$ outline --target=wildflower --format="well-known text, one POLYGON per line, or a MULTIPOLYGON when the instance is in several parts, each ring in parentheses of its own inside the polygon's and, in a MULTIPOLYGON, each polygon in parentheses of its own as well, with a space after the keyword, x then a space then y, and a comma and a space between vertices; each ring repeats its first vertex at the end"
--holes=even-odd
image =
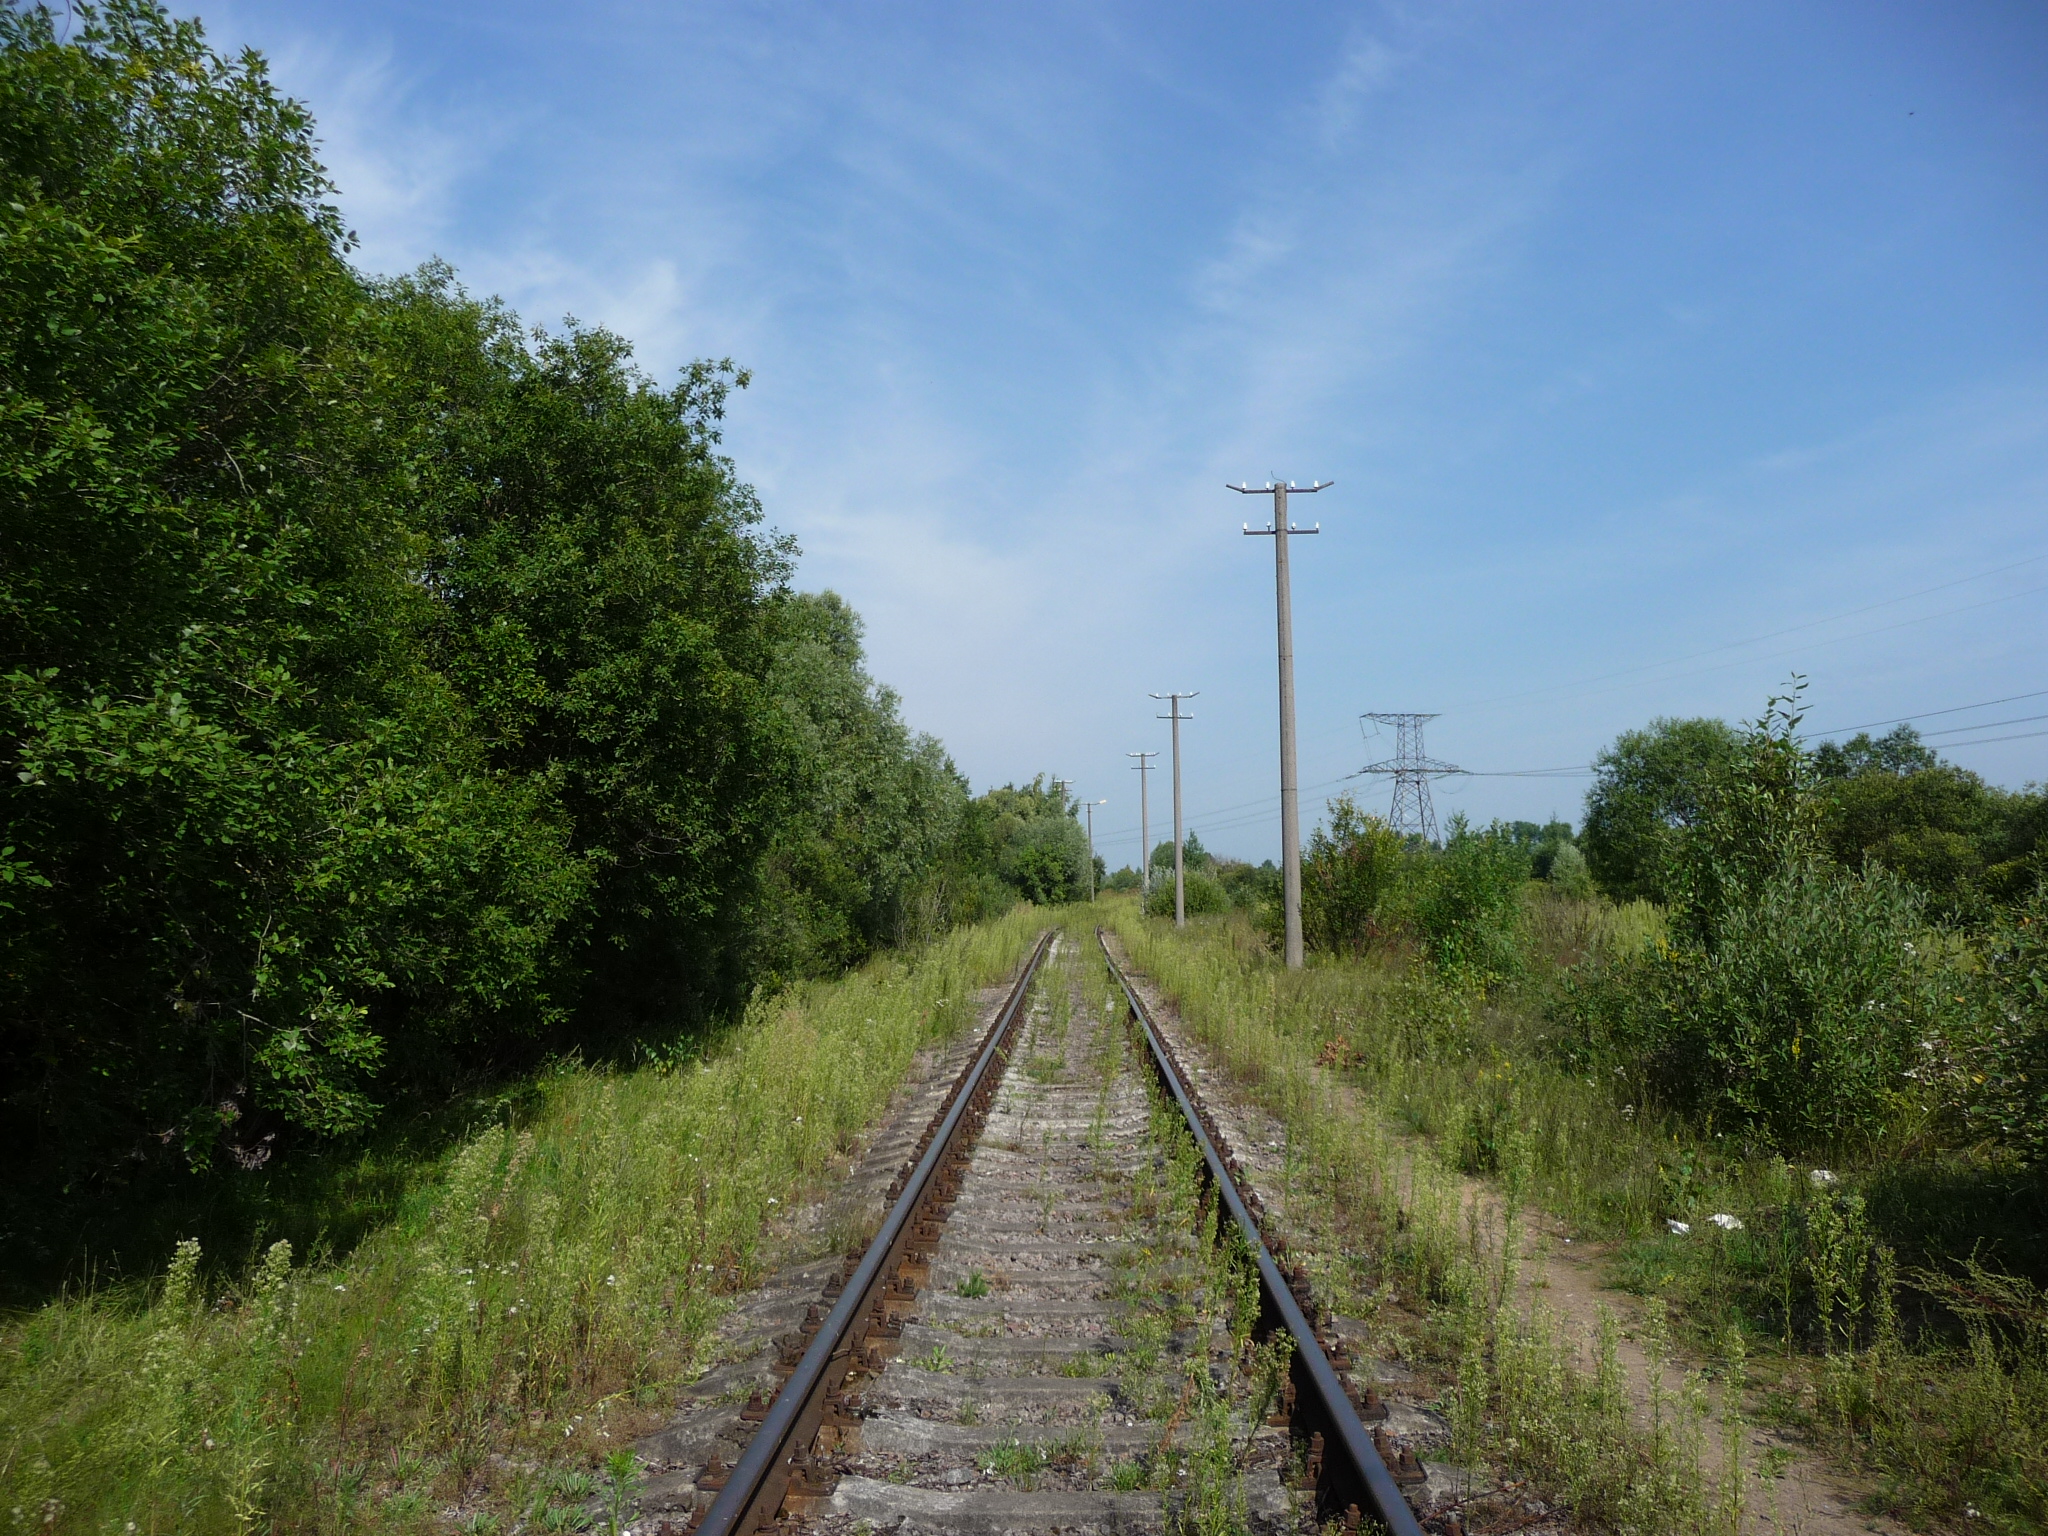
POLYGON ((1725 1231, 1737 1231, 1742 1230, 1744 1225, 1740 1218, 1728 1213, 1715 1213, 1708 1218, 1711 1223, 1725 1231))
POLYGON ((1838 1182, 1837 1175, 1824 1168, 1815 1168, 1810 1170, 1808 1176, 1810 1184, 1816 1188, 1821 1188, 1838 1182))
POLYGON ((336 1284, 332 1289, 337 1293, 344 1293, 346 1290, 346 1286, 342 1284, 336 1284))
POLYGON ((617 1283, 617 1276, 614 1274, 608 1274, 605 1283, 609 1286, 615 1286, 617 1283))
POLYGON ((777 1205, 780 1202, 774 1197, 770 1197, 767 1202, 771 1206, 777 1205))
POLYGON ((1689 1223, 1674 1219, 1667 1218, 1666 1224, 1668 1232, 1673 1235, 1688 1235, 1691 1229, 1689 1223))

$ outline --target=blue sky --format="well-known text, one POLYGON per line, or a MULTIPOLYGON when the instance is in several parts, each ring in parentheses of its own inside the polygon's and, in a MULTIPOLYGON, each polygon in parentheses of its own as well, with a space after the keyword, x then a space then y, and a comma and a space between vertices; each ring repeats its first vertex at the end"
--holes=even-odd
MULTIPOLYGON (((1135 782, 1123 753, 1166 745, 1148 691, 1199 688, 1185 739, 1189 820, 1211 846, 1260 859, 1278 847, 1271 546, 1238 533, 1263 510, 1225 480, 1334 479, 1296 512, 1324 532, 1294 547, 1305 809, 1392 743, 1362 739, 1362 711, 1431 710, 1430 751, 1474 770, 1567 769, 1654 714, 1750 716, 1794 668, 1810 676, 1811 726, 1857 725, 2048 689, 2048 10, 2034 4, 1073 5, 385 3, 276 0, 203 12, 216 41, 264 50, 284 86, 313 105, 365 267, 390 272, 438 255, 537 323, 572 315, 622 331, 657 377, 695 356, 734 356, 756 376, 731 413, 728 448, 803 553, 800 584, 841 590, 866 617, 873 668, 980 787, 1048 770, 1099 799, 1098 841, 1112 865, 1137 856, 1135 782)), ((2008 786, 2048 777, 2048 693, 1923 721, 1953 758, 2008 786)), ((1488 776, 1438 784, 1440 814, 1575 816, 1585 780, 1488 776)))

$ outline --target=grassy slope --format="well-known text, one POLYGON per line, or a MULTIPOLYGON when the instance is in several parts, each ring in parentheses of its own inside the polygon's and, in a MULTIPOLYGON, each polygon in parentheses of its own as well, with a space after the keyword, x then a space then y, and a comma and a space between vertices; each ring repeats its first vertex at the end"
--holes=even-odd
POLYGON ((751 1280, 765 1221, 819 1177, 881 1109, 918 1049, 968 1026, 975 992, 1014 967, 1041 923, 1025 909, 902 958, 884 958, 835 983, 799 986, 758 1006, 700 1060, 623 1074, 566 1071, 547 1080, 530 1115, 471 1135, 416 1187, 399 1218, 334 1265, 296 1266, 282 1243, 235 1286, 206 1290, 196 1242, 186 1245, 161 1284, 73 1297, 8 1317, 0 1328, 0 1511, 25 1530, 174 1532, 425 1530, 450 1503, 510 1512, 555 1488, 567 1499, 593 1486, 588 1469, 625 1439, 630 1422, 667 1399, 732 1290, 751 1280))
POLYGON ((1577 1448, 1618 1434, 1612 1385, 1562 1374, 1553 1344, 1488 1309, 1509 1289, 1507 1276, 1485 1273, 1473 1234, 1460 1230, 1456 1175, 1476 1171, 1499 1179, 1510 1215, 1527 1200, 1589 1232, 1621 1240, 1617 1282, 1673 1305, 1682 1333, 1718 1354, 1735 1348, 1763 1370, 1771 1411, 1878 1475, 1890 1508, 1934 1529, 2036 1530, 2048 1509, 2048 1344, 2037 1293, 2013 1281, 2003 1329, 1932 1310, 1919 1337, 1885 1325, 1886 1306, 1914 1293, 1845 1283, 1835 1287, 1836 1347, 1823 1357, 1811 1347, 1829 1266, 1877 1274, 1877 1200, 1894 1201, 1893 1230, 1910 1236, 1922 1263, 1961 1260, 1975 1237, 2025 1231, 2024 1215, 1987 1200, 1965 1163, 1841 1167, 1838 1184, 1819 1186, 1780 1159, 1647 1112, 1550 1063, 1541 1011, 1528 1003, 1485 1006, 1422 973, 1377 963, 1321 962, 1294 976, 1279 970, 1242 920, 1205 920, 1181 937, 1122 903, 1113 920, 1135 959, 1176 999, 1189 1026, 1300 1140, 1302 1164, 1322 1174, 1317 1193, 1382 1236, 1380 1271, 1361 1284, 1406 1286, 1430 1304, 1437 1352, 1456 1359, 1470 1387, 1486 1376, 1488 1425, 1470 1389, 1459 1429, 1468 1450, 1525 1467, 1591 1513, 1646 1529, 1694 1530, 1731 1516, 1702 1502, 1698 1421, 1678 1405, 1671 1434, 1588 1461, 1577 1448), (1974 1223, 1960 1202, 1914 1199, 1911 1192, 1961 1186, 1979 1202, 1974 1223), (1853 1232, 1841 1191, 1861 1188, 1875 1196, 1853 1232), (1703 1223, 1715 1211, 1742 1215, 1744 1230, 1726 1235, 1703 1223), (1417 1161, 1395 1143, 1418 1133, 1439 1156, 1417 1161), (1672 1216, 1694 1225, 1683 1239, 1664 1228, 1672 1216), (1855 1307, 1853 1343, 1840 1323, 1855 1307))

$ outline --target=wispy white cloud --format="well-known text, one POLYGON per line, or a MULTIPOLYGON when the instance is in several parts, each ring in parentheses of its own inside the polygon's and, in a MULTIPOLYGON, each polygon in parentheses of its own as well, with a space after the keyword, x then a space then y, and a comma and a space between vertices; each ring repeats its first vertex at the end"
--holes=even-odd
MULTIPOLYGON (((571 314, 625 333, 657 374, 692 356, 730 354, 757 368, 757 386, 734 402, 728 442, 777 523, 801 537, 804 584, 840 586, 867 616, 876 669, 983 781, 1086 757, 1104 777, 1150 727, 1144 687, 1189 680, 1206 689, 1200 735, 1212 803, 1261 791, 1270 776, 1270 553, 1233 532, 1246 509, 1220 482, 1270 472, 1339 477, 1316 511, 1331 529, 1300 564, 1304 728, 1333 765, 1356 766, 1358 707, 1418 707, 1601 670, 1606 659, 1753 629, 2033 537, 2048 459, 2040 383, 1959 362, 1953 379, 1858 409, 1745 417, 1751 385, 1813 346, 1762 278, 1713 266, 1719 236, 1679 179, 1699 152, 1695 122, 1659 125, 1643 77, 1759 88, 1751 61, 1672 51, 1673 23, 1531 21, 1505 5, 1353 8, 1221 21, 1123 5, 1007 13, 804 4, 617 6, 586 26, 514 4, 475 21, 498 63, 429 55, 404 25, 296 3, 234 16, 316 111, 366 267, 394 270, 435 252, 539 322, 571 314), (1285 91, 1250 82, 1234 42, 1301 62, 1285 91), (1648 271, 1638 309, 1600 287, 1648 271), (1665 134, 1635 180, 1629 135, 1665 134)), ((1737 668, 1727 679, 1499 716, 1467 748, 1497 763, 1553 754, 1652 702, 1716 707, 1755 683, 1737 668)), ((1935 674, 1910 635, 1860 649, 1872 688, 1935 674)), ((1990 624, 1943 641, 1955 658, 1998 644, 1990 624)))

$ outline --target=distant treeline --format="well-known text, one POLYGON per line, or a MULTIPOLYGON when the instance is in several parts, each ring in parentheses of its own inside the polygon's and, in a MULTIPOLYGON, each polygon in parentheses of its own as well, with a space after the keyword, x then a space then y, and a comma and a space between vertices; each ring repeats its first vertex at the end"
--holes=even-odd
POLYGON ((228 60, 145 0, 68 11, 0 4, 0 1071, 9 1188, 25 1200, 175 1168, 260 1164, 293 1139, 361 1130, 394 1098, 564 1051, 621 1052, 665 1041, 781 978, 825 973, 1018 899, 1063 897, 1086 880, 1078 826, 1042 784, 974 799, 937 741, 912 733, 863 667, 859 619, 838 596, 791 591, 793 544, 765 529, 755 497, 717 447, 727 392, 748 382, 730 363, 696 363, 668 388, 635 370, 626 343, 601 330, 532 331, 437 264, 389 281, 356 272, 306 110, 275 92, 255 54, 228 60))

